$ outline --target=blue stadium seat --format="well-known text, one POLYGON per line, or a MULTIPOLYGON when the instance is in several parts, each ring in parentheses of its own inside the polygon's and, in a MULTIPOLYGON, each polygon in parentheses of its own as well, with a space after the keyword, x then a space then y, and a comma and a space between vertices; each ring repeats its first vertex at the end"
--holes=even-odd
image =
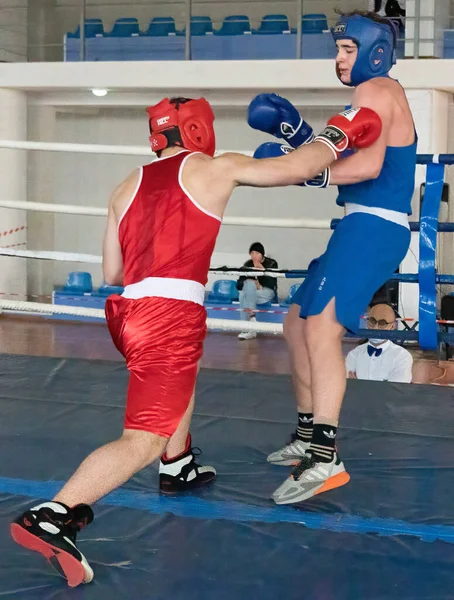
POLYGON ((110 37, 124 37, 139 36, 140 34, 139 24, 137 18, 120 18, 115 21, 113 28, 111 32, 107 34, 110 37))
POLYGON ((329 29, 326 15, 314 13, 315 14, 307 14, 302 17, 302 33, 321 33, 325 30, 329 29))
POLYGON ((195 36, 199 36, 213 33, 213 27, 211 17, 207 16, 192 16, 191 19, 191 35, 195 36))
POLYGON ((125 289, 121 286, 112 286, 105 283, 98 288, 98 294, 101 296, 109 296, 113 294, 117 294, 121 295, 125 289))
POLYGON ((286 15, 282 14, 272 14, 266 15, 263 18, 259 29, 254 31, 253 33, 262 34, 281 34, 290 30, 288 19, 286 15))
POLYGON ((298 289, 300 287, 301 283, 296 283, 291 286, 289 292, 288 296, 284 302, 280 303, 281 306, 289 306, 292 302, 292 298, 298 289))
POLYGON ((241 35, 245 33, 250 33, 251 29, 249 20, 248 16, 244 15, 233 15, 225 18, 222 25, 221 29, 215 33, 218 35, 241 35))
MULTIPOLYGON (((104 36, 104 29, 102 20, 98 18, 94 18, 90 19, 86 19, 85 22, 85 33, 84 31, 85 38, 92 38, 98 36, 104 36)), ((79 24, 75 32, 68 32, 67 35, 68 38, 80 38, 80 26, 79 24)))
POLYGON ((152 19, 147 30, 145 35, 154 37, 161 36, 176 35, 176 30, 175 21, 173 17, 157 17, 152 19))
POLYGON ((78 294, 91 293, 93 289, 92 280, 91 274, 87 272, 70 272, 63 289, 68 292, 76 293, 78 294))
POLYGON ((208 294, 207 301, 211 303, 231 303, 235 300, 238 300, 239 296, 238 290, 236 288, 236 281, 228 280, 218 280, 213 283, 212 291, 208 294))

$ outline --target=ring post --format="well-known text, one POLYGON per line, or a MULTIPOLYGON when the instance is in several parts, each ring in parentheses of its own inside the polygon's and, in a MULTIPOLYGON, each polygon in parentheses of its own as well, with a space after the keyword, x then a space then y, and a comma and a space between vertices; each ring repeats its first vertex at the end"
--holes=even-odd
POLYGON ((427 167, 425 193, 421 209, 420 224, 420 235, 419 246, 420 250, 419 265, 419 283, 420 289, 419 312, 419 337, 420 347, 424 350, 436 350, 438 346, 437 332, 438 328, 436 317, 436 271, 435 267, 437 242, 438 220, 444 182, 444 165, 440 164, 430 163, 427 167))

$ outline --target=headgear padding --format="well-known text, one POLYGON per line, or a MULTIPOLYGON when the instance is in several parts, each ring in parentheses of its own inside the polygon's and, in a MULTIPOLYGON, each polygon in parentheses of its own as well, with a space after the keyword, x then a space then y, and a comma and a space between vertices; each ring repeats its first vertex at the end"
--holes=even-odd
POLYGON ((358 47, 357 57, 351 73, 351 82, 346 85, 355 87, 373 78, 386 76, 396 62, 396 34, 392 23, 386 24, 377 22, 369 18, 358 15, 342 17, 332 31, 334 41, 345 39, 355 42, 358 47))
POLYGON ((171 99, 167 98, 147 109, 150 120, 150 142, 154 153, 169 146, 176 145, 192 151, 196 151, 213 156, 215 151, 214 114, 210 105, 204 98, 196 99, 171 99))

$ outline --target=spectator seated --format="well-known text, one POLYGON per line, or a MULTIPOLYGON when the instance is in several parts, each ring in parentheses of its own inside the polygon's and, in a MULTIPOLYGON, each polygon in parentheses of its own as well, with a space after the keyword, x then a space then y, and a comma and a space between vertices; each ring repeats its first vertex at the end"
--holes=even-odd
POLYGON ((248 16, 244 15, 233 15, 225 18, 222 25, 221 30, 214 32, 218 35, 230 36, 231 35, 236 35, 251 34, 251 29, 250 24, 248 16))
POLYGON ((277 34, 290 33, 290 29, 288 19, 286 15, 282 14, 272 14, 266 15, 263 18, 259 29, 252 32, 255 34, 277 34))
POLYGON ((62 291, 78 295, 82 295, 93 291, 92 278, 90 273, 86 272, 70 272, 62 291))
POLYGON ((269 302, 263 303, 257 306, 258 310, 265 309, 272 307, 273 304, 278 304, 279 302, 277 291, 276 290, 274 297, 269 302))
POLYGON ((236 288, 236 281, 226 280, 218 280, 214 282, 212 290, 209 294, 206 301, 210 303, 215 303, 219 304, 221 303, 230 304, 234 301, 237 301, 239 297, 238 291, 236 288))

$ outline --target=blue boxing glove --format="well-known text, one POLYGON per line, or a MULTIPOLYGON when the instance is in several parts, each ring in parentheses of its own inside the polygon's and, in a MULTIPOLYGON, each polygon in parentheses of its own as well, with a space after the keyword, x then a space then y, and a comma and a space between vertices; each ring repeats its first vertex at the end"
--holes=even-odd
POLYGON ((248 124, 253 128, 272 135, 276 137, 285 139, 294 149, 312 141, 314 137, 313 130, 303 119, 292 103, 276 94, 263 93, 255 97, 250 104, 248 110, 248 124))
MULTIPOLYGON (((281 144, 273 142, 268 142, 260 145, 254 153, 253 157, 257 159, 270 158, 279 157, 291 153, 295 149, 285 144, 281 144)), ((304 187, 325 188, 329 186, 330 180, 330 170, 329 167, 312 179, 299 184, 304 187)))

